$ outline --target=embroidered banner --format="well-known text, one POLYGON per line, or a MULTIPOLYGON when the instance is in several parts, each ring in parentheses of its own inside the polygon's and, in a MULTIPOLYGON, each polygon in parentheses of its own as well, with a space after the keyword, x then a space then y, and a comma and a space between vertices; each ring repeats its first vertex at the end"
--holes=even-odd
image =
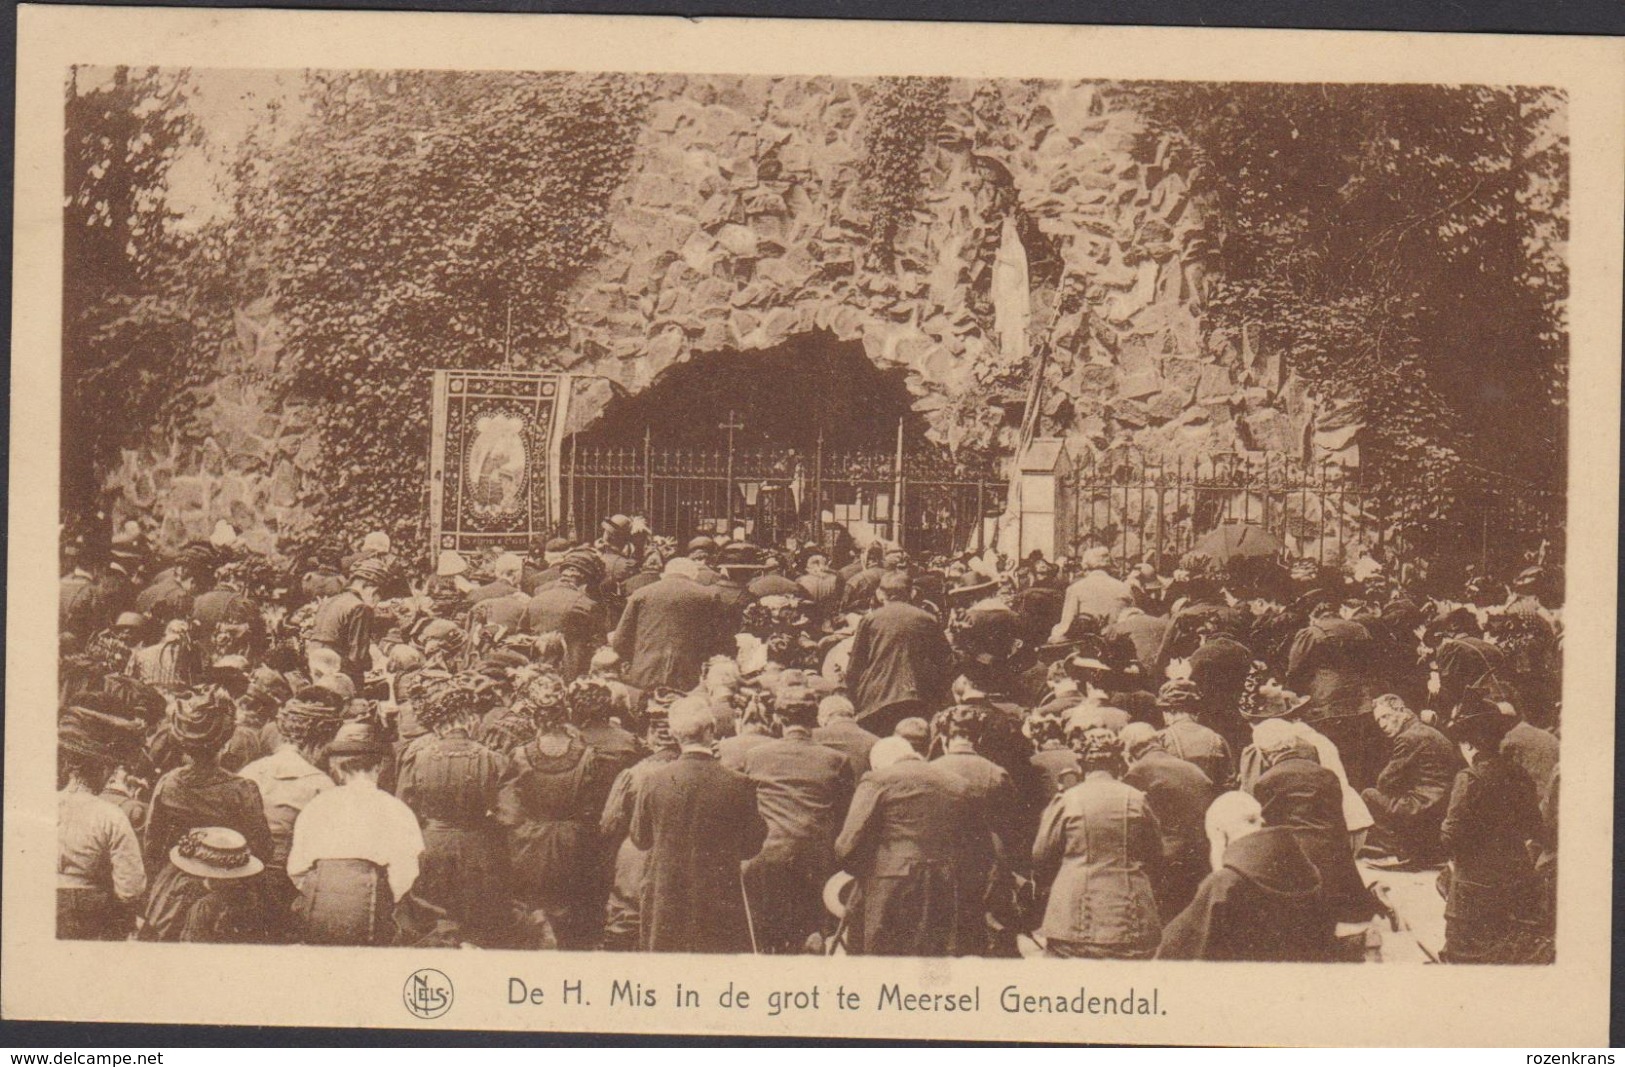
POLYGON ((430 521, 435 551, 522 547, 536 537, 551 536, 560 514, 559 459, 570 391, 568 375, 540 372, 435 370, 430 475, 430 521))

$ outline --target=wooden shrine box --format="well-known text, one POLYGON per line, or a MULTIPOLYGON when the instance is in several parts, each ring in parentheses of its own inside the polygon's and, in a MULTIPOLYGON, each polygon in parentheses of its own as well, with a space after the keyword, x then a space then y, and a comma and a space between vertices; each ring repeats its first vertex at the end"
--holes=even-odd
POLYGON ((1035 438, 1020 458, 1017 467, 1020 486, 1019 537, 1019 557, 1024 559, 1035 550, 1051 561, 1070 551, 1075 535, 1075 511, 1073 496, 1071 460, 1063 438, 1035 438))

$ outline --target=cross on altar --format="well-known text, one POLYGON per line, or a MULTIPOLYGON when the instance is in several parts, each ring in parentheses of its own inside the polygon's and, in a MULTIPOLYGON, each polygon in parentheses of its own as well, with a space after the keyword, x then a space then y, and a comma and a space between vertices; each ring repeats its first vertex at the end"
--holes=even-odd
POLYGON ((725 429, 728 433, 727 468, 727 517, 726 521, 730 534, 733 526, 734 466, 735 432, 744 428, 743 422, 739 420, 734 410, 730 409, 727 420, 723 423, 718 425, 718 429, 725 429))

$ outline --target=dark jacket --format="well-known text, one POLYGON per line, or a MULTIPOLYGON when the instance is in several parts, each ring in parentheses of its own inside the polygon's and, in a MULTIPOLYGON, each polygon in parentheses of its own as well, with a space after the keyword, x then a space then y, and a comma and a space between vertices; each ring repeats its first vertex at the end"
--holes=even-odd
POLYGON ((648 952, 750 952, 750 930, 742 890, 740 863, 758 853, 766 835, 766 825, 758 813, 754 787, 748 778, 728 770, 707 754, 686 751, 676 760, 650 773, 635 805, 630 827, 630 841, 649 853, 641 916, 640 947, 648 952))
POLYGON ((1204 879, 1192 903, 1173 919, 1164 930, 1157 958, 1297 962, 1327 962, 1335 957, 1335 922, 1321 897, 1319 876, 1289 828, 1267 827, 1231 843, 1225 851, 1222 866, 1204 879))
POLYGON ((1542 840, 1545 832, 1533 783, 1518 765, 1504 756, 1487 759, 1481 757, 1457 774, 1441 830, 1441 844, 1452 863, 1454 880, 1483 885, 1494 885, 1521 881, 1532 874, 1532 863, 1525 842, 1542 840))
POLYGON ((1355 923, 1371 919, 1376 906, 1356 867, 1342 807, 1342 786, 1336 774, 1310 759, 1291 757, 1279 760, 1259 777, 1252 793, 1262 806, 1265 825, 1290 828, 1320 877, 1323 898, 1336 921, 1355 923))
POLYGON ((1431 705, 1443 715, 1448 716, 1461 701, 1466 690, 1488 673, 1503 666, 1504 655, 1498 647, 1483 639, 1471 637, 1451 637, 1442 641, 1434 653, 1439 675, 1439 692, 1431 705))
POLYGON ((159 872, 169 864, 169 851, 190 830, 218 825, 242 833, 252 854, 266 863, 274 859, 271 836, 259 787, 253 782, 215 765, 180 767, 165 774, 154 787, 144 834, 144 858, 148 871, 159 872))
POLYGON ((670 574, 659 581, 636 591, 629 599, 610 643, 626 662, 625 679, 631 685, 649 691, 662 686, 687 691, 698 683, 704 661, 713 655, 730 651, 731 632, 726 624, 727 614, 716 594, 694 581, 670 574))
POLYGON ((847 688, 852 694, 860 722, 894 704, 919 700, 934 706, 948 693, 950 656, 948 643, 937 620, 922 609, 903 602, 890 602, 865 615, 856 629, 847 675, 847 688))
POLYGON ((981 887, 964 878, 960 868, 965 826, 975 818, 965 782, 939 765, 908 758, 860 779, 835 848, 838 861, 857 878, 848 909, 848 949, 854 955, 945 956, 976 949, 984 939, 981 887))
POLYGON ((1172 918, 1189 903, 1208 870, 1208 845, 1204 823, 1206 812, 1218 791, 1201 768, 1154 746, 1127 768, 1122 781, 1145 794, 1155 819, 1160 837, 1162 862, 1155 886, 1163 917, 1172 918))
POLYGON ((1233 749, 1243 746, 1250 738, 1250 727, 1238 712, 1242 691, 1254 654, 1246 645, 1228 636, 1214 635, 1205 640, 1189 658, 1191 680, 1197 684, 1203 695, 1203 723, 1226 738, 1233 749))
POLYGON ((1313 620, 1295 636, 1290 651, 1285 685, 1290 689, 1313 699, 1303 715, 1304 720, 1313 724, 1325 719, 1369 714, 1372 698, 1376 695, 1370 674, 1376 657, 1376 648, 1364 627, 1353 621, 1331 616, 1313 620))
POLYGON ((754 863, 768 863, 793 867, 822 880, 834 870, 833 846, 854 789, 855 777, 846 756, 812 740, 807 733, 792 734, 754 747, 744 753, 742 771, 755 784, 758 809, 767 826, 767 836, 754 863))
POLYGON ((339 654, 344 672, 360 683, 370 665, 370 643, 372 639, 373 611, 353 590, 347 589, 321 603, 314 614, 309 641, 329 648, 339 654))
POLYGON ((1547 802, 1559 761, 1559 741, 1552 734, 1521 720, 1508 732, 1501 745, 1501 753, 1521 767, 1535 785, 1542 806, 1547 802))
POLYGON ((1378 826, 1394 838, 1395 844, 1420 861, 1437 857, 1439 828, 1445 814, 1451 783, 1462 762, 1454 745, 1439 731, 1417 720, 1406 725, 1392 740, 1391 754, 1375 785, 1360 792, 1378 826))
POLYGON ((769 596, 786 596, 798 599, 806 599, 807 595, 803 587, 793 580, 779 573, 768 573, 760 575, 749 582, 746 588, 752 598, 759 600, 769 596))
POLYGON ((571 584, 560 581, 541 588, 530 600, 524 612, 523 628, 532 635, 558 631, 565 639, 566 651, 561 672, 566 680, 572 680, 586 673, 592 656, 607 640, 607 618, 602 606, 583 590, 571 584))

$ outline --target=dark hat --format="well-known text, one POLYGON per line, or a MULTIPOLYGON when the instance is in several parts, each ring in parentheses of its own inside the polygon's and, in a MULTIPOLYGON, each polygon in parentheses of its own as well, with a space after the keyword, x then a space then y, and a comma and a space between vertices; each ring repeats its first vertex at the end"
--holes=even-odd
POLYGON ((391 751, 392 746, 384 739, 376 726, 372 722, 352 721, 341 724, 327 750, 329 756, 352 756, 385 755, 391 751))
POLYGON ((560 553, 569 551, 573 547, 573 543, 569 538, 556 537, 547 540, 544 546, 544 552, 549 553, 560 553))
POLYGON ((1157 707, 1162 708, 1170 708, 1184 710, 1195 710, 1201 707, 1203 696, 1200 687, 1194 682, 1188 679, 1174 679, 1164 683, 1157 694, 1157 707))
POLYGON ((78 755, 116 764, 134 762, 140 758, 145 734, 144 726, 140 721, 121 713, 115 702, 106 698, 105 694, 86 693, 81 695, 79 704, 63 708, 59 714, 58 727, 59 748, 78 755))
POLYGON ((945 730, 962 734, 979 735, 986 724, 988 712, 987 707, 971 704, 956 704, 942 712, 940 720, 945 730))
POLYGON ((1289 717, 1307 707, 1312 701, 1312 696, 1300 696, 1279 686, 1260 686, 1251 701, 1244 702, 1240 710, 1241 717, 1250 722, 1259 722, 1264 720, 1289 717))
POLYGON ((948 590, 948 598, 951 604, 962 604, 984 598, 997 590, 999 584, 996 579, 987 577, 969 570, 961 580, 959 584, 948 590))
POLYGON ((292 687, 281 673, 271 667, 261 666, 254 669, 250 675, 244 698, 260 704, 279 705, 287 700, 292 694, 292 687))
POLYGON ((1492 701, 1480 693, 1468 692, 1461 703, 1454 709, 1444 731, 1451 739, 1460 742, 1465 741, 1480 748, 1497 745, 1518 722, 1515 710, 1509 703, 1492 701))
POLYGON ((320 724, 333 724, 342 721, 342 711, 347 702, 341 695, 330 689, 317 685, 309 685, 301 688, 279 710, 278 721, 287 720, 300 723, 320 724))
POLYGON ((387 583, 392 575, 392 568, 386 560, 376 557, 368 557, 356 561, 350 566, 349 575, 351 580, 377 586, 387 583))
POLYGON ((259 874, 264 868, 263 862, 252 854, 244 836, 238 831, 223 827, 206 827, 189 830, 169 852, 170 861, 181 871, 198 877, 218 880, 247 878, 259 874))
POLYGON ((692 538, 687 542, 685 551, 690 553, 701 550, 714 552, 717 548, 716 540, 708 536, 700 535, 692 538))
POLYGON ((716 566, 723 570, 759 570, 764 568, 764 553, 760 548, 747 542, 730 542, 719 553, 715 561, 716 566))
POLYGON ((144 547, 140 540, 133 536, 127 535, 121 535, 113 539, 109 547, 109 556, 114 560, 125 563, 139 560, 144 554, 144 547))
POLYGON ((602 558, 594 551, 588 548, 577 548, 569 551, 559 563, 560 570, 573 570, 590 584, 596 584, 602 581, 606 573, 606 568, 602 558))
POLYGON ((184 545, 176 555, 176 562, 183 566, 195 568, 205 568, 212 572, 222 561, 222 551, 208 541, 192 541, 184 545))
POLYGON ((220 689, 206 693, 188 694, 176 700, 169 722, 171 732, 176 742, 184 749, 216 751, 231 737, 235 724, 235 707, 220 689))
POLYGON ((125 675, 105 675, 101 688, 107 699, 113 702, 109 709, 124 717, 134 716, 142 720, 149 726, 156 725, 168 711, 168 701, 162 692, 152 686, 125 675))

